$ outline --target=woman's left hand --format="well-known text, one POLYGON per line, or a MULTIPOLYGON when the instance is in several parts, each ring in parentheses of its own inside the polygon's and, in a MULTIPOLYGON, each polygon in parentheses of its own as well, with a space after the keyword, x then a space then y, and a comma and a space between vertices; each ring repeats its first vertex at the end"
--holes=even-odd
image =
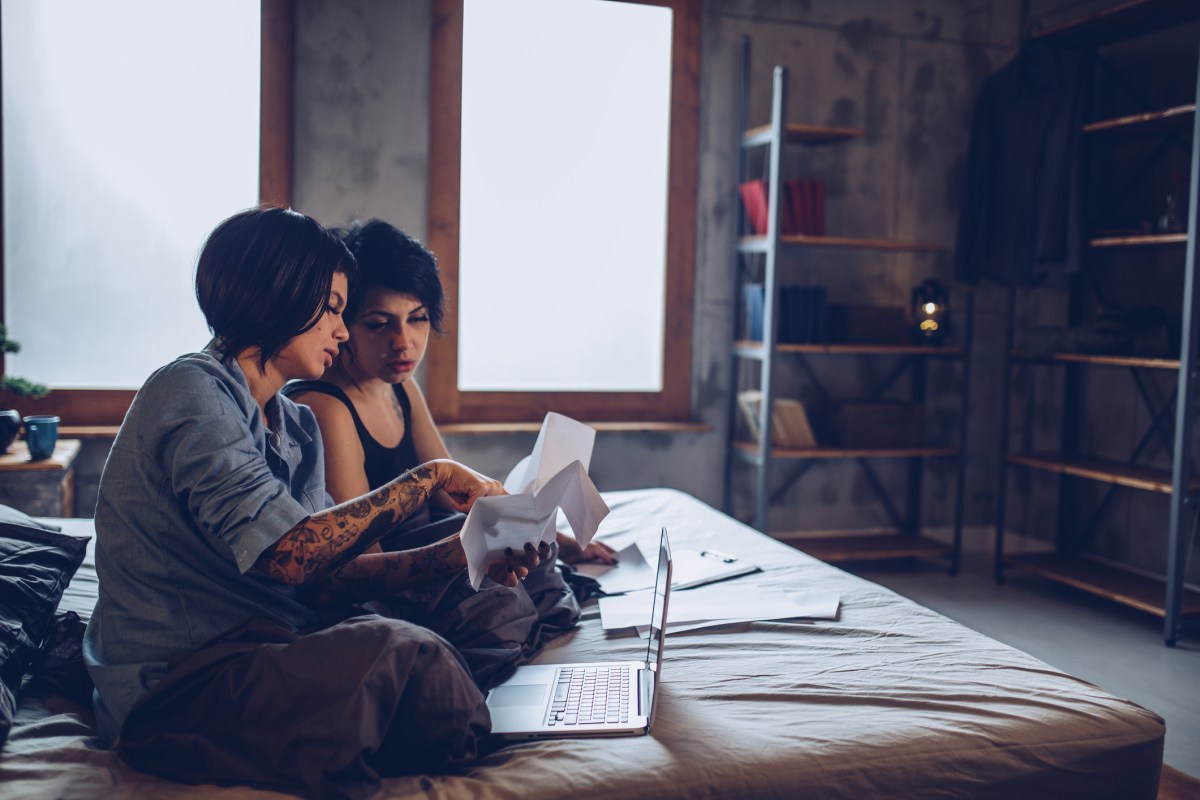
POLYGON ((558 531, 557 538, 559 549, 559 557, 568 564, 573 564, 585 561, 595 561, 606 564, 614 564, 618 561, 616 551, 608 545, 602 542, 594 540, 585 548, 581 548, 578 541, 573 537, 558 531))

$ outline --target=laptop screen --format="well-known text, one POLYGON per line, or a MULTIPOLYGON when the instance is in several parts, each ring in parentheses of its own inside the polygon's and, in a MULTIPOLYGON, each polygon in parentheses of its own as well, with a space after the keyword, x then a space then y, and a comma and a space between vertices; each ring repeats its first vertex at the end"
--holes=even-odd
MULTIPOLYGON (((666 528, 663 526, 660 537, 660 548, 655 586, 652 604, 651 625, 648 639, 646 661, 647 666, 656 673, 659 671, 663 657, 669 588, 672 576, 672 568, 670 548, 666 528)), ((657 694, 657 679, 654 687, 657 694)))

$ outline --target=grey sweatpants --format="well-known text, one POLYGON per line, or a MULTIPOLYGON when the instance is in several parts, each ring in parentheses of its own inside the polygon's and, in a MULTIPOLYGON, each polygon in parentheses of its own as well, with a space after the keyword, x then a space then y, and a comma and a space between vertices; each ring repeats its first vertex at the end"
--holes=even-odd
POLYGON ((478 742, 491 728, 485 701, 459 653, 434 632, 402 620, 366 614, 311 633, 298 634, 268 620, 256 619, 196 650, 170 668, 162 680, 137 702, 123 725, 116 747, 121 757, 137 769, 184 783, 240 784, 299 793, 312 798, 366 798, 376 791, 381 775, 436 771, 475 754, 478 742))

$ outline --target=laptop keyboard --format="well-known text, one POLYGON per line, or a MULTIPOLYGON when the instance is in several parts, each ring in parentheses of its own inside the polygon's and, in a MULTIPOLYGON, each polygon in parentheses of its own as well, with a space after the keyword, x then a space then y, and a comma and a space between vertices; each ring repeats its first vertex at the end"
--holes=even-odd
POLYGON ((629 682, 630 670, 627 666, 589 667, 560 668, 553 700, 548 713, 547 724, 552 726, 606 723, 624 723, 629 721, 629 682))

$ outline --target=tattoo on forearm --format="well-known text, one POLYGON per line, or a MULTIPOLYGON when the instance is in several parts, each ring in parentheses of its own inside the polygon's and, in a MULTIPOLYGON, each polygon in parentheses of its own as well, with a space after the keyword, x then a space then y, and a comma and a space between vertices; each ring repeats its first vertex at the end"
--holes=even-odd
POLYGON ((414 582, 462 568, 466 564, 460 541, 456 538, 408 551, 371 554, 357 558, 338 569, 327 572, 317 580, 312 597, 317 604, 350 603, 386 598, 414 582))
POLYGON ((432 468, 423 465, 408 472, 366 496, 352 500, 311 516, 287 533, 265 552, 260 560, 260 568, 273 578, 288 583, 297 584, 345 565, 381 538, 398 523, 425 505, 436 489, 435 477, 432 468))

